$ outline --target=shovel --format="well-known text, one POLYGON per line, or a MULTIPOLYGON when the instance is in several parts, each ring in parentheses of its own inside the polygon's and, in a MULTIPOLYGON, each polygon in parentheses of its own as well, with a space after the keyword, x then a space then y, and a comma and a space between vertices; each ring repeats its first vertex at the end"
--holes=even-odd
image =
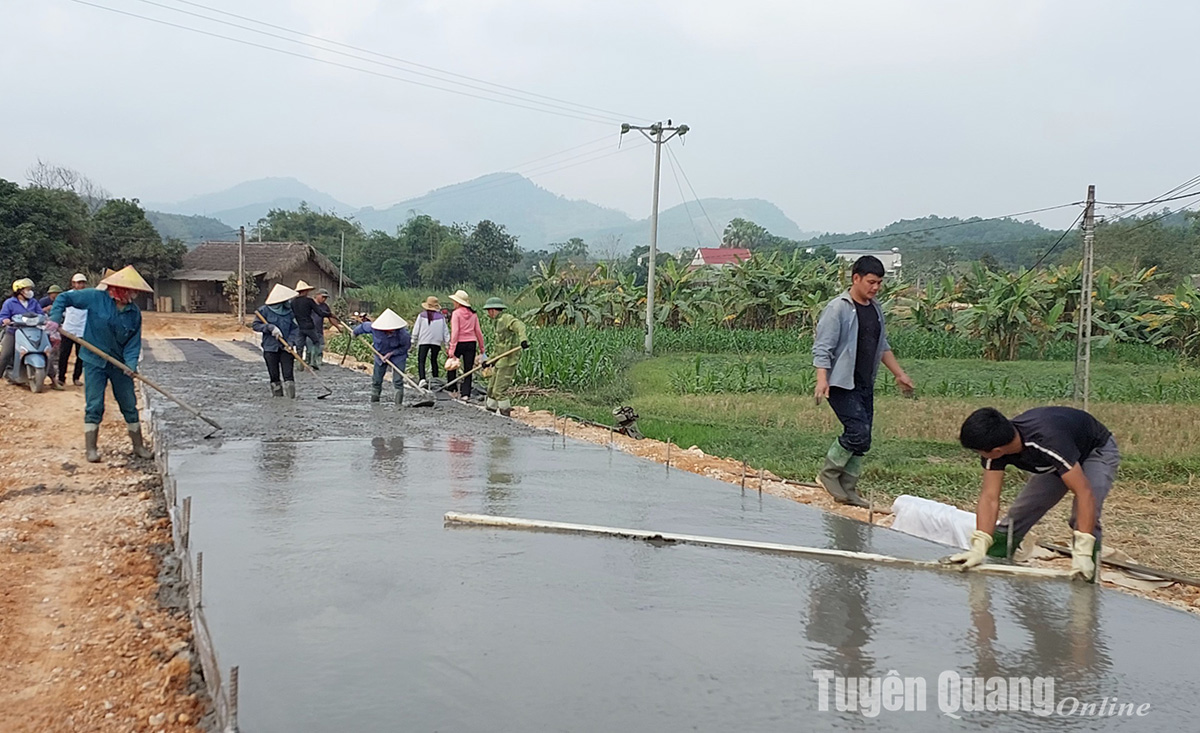
MULTIPOLYGON (((304 369, 307 370, 326 392, 325 394, 316 396, 318 400, 324 399, 331 395, 332 391, 307 363, 303 360, 293 347, 284 340, 277 339, 286 351, 293 356, 296 361, 301 364, 304 369)), ((269 326, 271 325, 257 310, 254 315, 263 323, 269 326)))
MULTIPOLYGON (((468 376, 484 368, 484 363, 482 362, 478 365, 455 379, 438 388, 435 392, 440 392, 456 384, 464 379, 468 376)), ((488 363, 494 364, 500 360, 506 357, 521 351, 522 347, 518 346, 488 360, 488 363)))
POLYGON ((60 334, 68 338, 88 350, 96 354, 109 363, 117 367, 132 378, 139 380, 171 400, 190 413, 212 426, 214 430, 203 437, 210 438, 224 428, 220 425, 200 412, 200 411, 169 392, 148 378, 133 370, 123 363, 117 360, 82 338, 65 331, 60 330, 60 334))

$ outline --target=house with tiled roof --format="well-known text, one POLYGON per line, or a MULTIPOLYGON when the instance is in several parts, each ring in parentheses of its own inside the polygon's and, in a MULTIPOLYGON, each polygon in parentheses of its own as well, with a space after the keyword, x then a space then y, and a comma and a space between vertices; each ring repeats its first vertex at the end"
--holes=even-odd
MULTIPOLYGON (((325 288, 336 297, 345 288, 358 288, 356 283, 343 275, 336 264, 309 244, 302 242, 245 242, 244 247, 244 267, 257 286, 256 301, 246 298, 251 309, 264 303, 267 294, 277 282, 292 288, 301 278, 316 288, 325 288)), ((239 242, 206 241, 184 255, 182 266, 167 279, 159 281, 157 296, 171 298, 173 311, 179 312, 232 313, 232 305, 223 291, 225 281, 236 274, 238 263, 239 242)))

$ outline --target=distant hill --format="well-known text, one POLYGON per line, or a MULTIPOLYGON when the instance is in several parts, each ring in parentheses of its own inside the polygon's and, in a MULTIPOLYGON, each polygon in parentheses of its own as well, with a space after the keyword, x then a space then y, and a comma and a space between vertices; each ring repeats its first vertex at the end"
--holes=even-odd
MULTIPOLYGON (((731 219, 742 218, 756 223, 775 235, 795 240, 811 237, 817 233, 803 231, 774 204, 760 199, 703 199, 698 203, 693 201, 663 210, 659 216, 658 246, 661 251, 673 252, 683 249, 720 246, 721 235, 731 219)), ((648 218, 638 221, 631 221, 623 226, 586 231, 575 234, 588 242, 597 253, 611 245, 615 251, 630 252, 634 247, 649 244, 650 222, 648 218)))
MULTIPOLYGON (((517 234, 522 249, 537 250, 574 237, 584 238, 595 252, 629 253, 635 246, 649 244, 649 220, 634 220, 623 212, 555 194, 514 173, 497 173, 439 189, 381 210, 369 208, 357 211, 355 217, 366 228, 393 231, 416 213, 429 215, 445 223, 470 222, 488 219, 504 224, 510 233, 517 234)), ((664 252, 698 246, 716 246, 728 221, 738 217, 753 220, 776 235, 794 238, 809 237, 775 205, 759 199, 704 199, 701 206, 691 202, 661 211, 659 219, 659 246, 664 252)))
POLYGON ((993 219, 946 217, 932 215, 923 218, 900 220, 878 230, 836 234, 825 234, 805 240, 800 246, 809 247, 827 245, 835 249, 859 249, 882 250, 897 247, 904 252, 942 247, 953 247, 957 252, 959 261, 970 261, 990 253, 1000 264, 1010 267, 1031 265, 1062 232, 1048 229, 1035 222, 1005 218, 993 219))
POLYGON ((586 231, 627 225, 631 220, 625 213, 584 201, 572 200, 553 193, 514 173, 496 173, 431 191, 423 196, 404 201, 382 210, 371 208, 361 209, 354 215, 365 228, 393 232, 414 214, 426 214, 445 223, 472 222, 487 219, 505 225, 508 231, 519 236, 520 246, 526 249, 539 249, 552 242, 560 242, 586 231))
POLYGON ((191 249, 204 240, 228 240, 232 238, 235 229, 221 221, 210 217, 173 214, 150 210, 145 210, 146 217, 162 237, 180 239, 191 249))
MULTIPOLYGON (((355 209, 292 178, 269 178, 239 184, 220 192, 203 195, 173 204, 147 204, 147 208, 160 212, 161 230, 186 231, 185 241, 198 241, 210 233, 196 222, 182 222, 185 217, 200 215, 222 222, 226 230, 257 221, 273 208, 295 210, 303 201, 313 208, 356 219, 365 229, 393 232, 415 214, 426 214, 446 223, 474 223, 486 218, 503 225, 517 237, 521 248, 534 251, 574 237, 582 237, 596 253, 627 254, 636 246, 649 244, 649 219, 635 220, 623 212, 556 194, 515 173, 495 173, 435 190, 385 208, 355 209), (171 214, 180 218, 167 223, 171 214)), ((754 221, 775 235, 799 240, 814 233, 803 231, 774 204, 760 199, 707 199, 662 210, 659 220, 659 248, 669 252, 700 246, 716 246, 726 225, 736 217, 754 221)))
POLYGON ((161 212, 184 215, 202 215, 218 219, 232 228, 249 223, 255 223, 272 209, 296 210, 303 201, 313 208, 345 215, 352 213, 356 207, 348 205, 293 178, 265 178, 259 180, 244 182, 222 191, 198 196, 176 203, 148 203, 145 207, 161 212))

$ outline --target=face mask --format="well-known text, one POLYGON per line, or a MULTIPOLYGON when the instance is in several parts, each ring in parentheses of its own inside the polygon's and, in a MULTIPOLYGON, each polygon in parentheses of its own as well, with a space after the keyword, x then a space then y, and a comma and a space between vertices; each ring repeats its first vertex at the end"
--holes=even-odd
POLYGON ((22 291, 23 297, 28 300, 33 298, 34 292, 32 289, 26 289, 22 291))

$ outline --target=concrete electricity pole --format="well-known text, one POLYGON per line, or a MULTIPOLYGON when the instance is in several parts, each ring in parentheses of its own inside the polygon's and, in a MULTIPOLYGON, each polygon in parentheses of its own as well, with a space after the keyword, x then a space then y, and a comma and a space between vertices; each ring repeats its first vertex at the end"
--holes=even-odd
POLYGON ((245 268, 244 257, 245 235, 245 226, 240 226, 239 231, 238 264, 237 284, 238 282, 238 320, 239 326, 244 325, 246 316, 245 305, 245 285, 244 278, 245 268))
POLYGON ((1082 223, 1083 235, 1083 249, 1079 311, 1079 321, 1077 329, 1077 347, 1074 383, 1076 401, 1082 401, 1083 410, 1088 410, 1090 398, 1090 368, 1093 304, 1094 246, 1095 216, 1095 185, 1089 185, 1085 210, 1082 223))
POLYGON ((341 244, 339 268, 339 274, 338 297, 341 298, 343 294, 344 268, 345 242, 345 235, 343 231, 341 234, 341 244))
POLYGON ((622 136, 631 130, 637 130, 655 144, 655 158, 653 199, 651 219, 651 229, 647 283, 646 337, 644 347, 646 355, 650 356, 653 352, 654 302, 655 269, 656 265, 661 151, 662 144, 677 136, 682 137, 690 130, 687 125, 673 126, 670 119, 664 127, 660 121, 649 126, 638 126, 622 123, 621 132, 622 136), (669 133, 664 139, 664 132, 669 133))

